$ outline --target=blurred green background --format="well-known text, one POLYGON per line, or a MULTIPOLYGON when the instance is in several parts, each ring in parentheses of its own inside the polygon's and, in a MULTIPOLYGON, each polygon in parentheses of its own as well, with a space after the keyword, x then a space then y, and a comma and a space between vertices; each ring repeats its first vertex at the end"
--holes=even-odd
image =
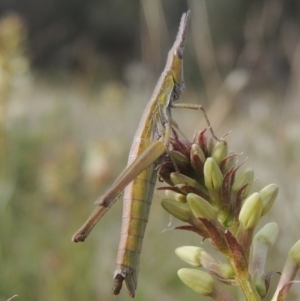
MULTIPOLYGON (((70 238, 94 208, 93 202, 113 181, 126 164, 127 156, 134 132, 157 79, 164 66, 167 52, 174 40, 181 14, 189 8, 193 11, 185 55, 185 69, 186 89, 180 101, 204 104, 214 129, 219 136, 226 134, 230 149, 240 153, 240 163, 247 158, 244 167, 254 167, 256 178, 253 188, 260 189, 271 182, 280 185, 280 194, 270 216, 264 217, 262 224, 275 220, 280 226, 280 236, 270 255, 267 270, 281 270, 288 250, 299 239, 300 185, 299 159, 300 147, 300 0, 237 1, 197 0, 183 1, 165 0, 117 1, 94 0, 86 1, 63 0, 49 1, 12 0, 0 2, 0 280, 0 301, 18 293, 18 300, 62 301, 71 300, 131 300, 124 289, 117 298, 110 295, 121 222, 121 202, 117 203, 96 227, 85 243, 73 244, 70 238)), ((197 236, 189 233, 171 231, 161 232, 168 227, 169 217, 160 207, 159 200, 162 196, 156 191, 142 253, 138 287, 135 300, 206 300, 183 285, 177 277, 176 270, 187 265, 175 257, 174 250, 178 246, 203 244, 197 236)), ((186 137, 192 138, 195 132, 205 126, 201 112, 180 111, 173 114, 186 137)), ((294 285, 289 300, 300 300, 299 285, 294 285)), ((271 282, 277 283, 278 275, 271 282)))

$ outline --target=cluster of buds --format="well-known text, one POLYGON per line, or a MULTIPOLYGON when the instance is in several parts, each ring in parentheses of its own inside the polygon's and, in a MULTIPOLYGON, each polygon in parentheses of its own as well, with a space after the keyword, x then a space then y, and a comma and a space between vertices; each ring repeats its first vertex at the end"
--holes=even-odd
MULTIPOLYGON (((215 258, 200 247, 186 246, 176 249, 176 254, 183 260, 195 267, 201 267, 205 270, 187 268, 179 269, 178 274, 179 278, 188 286, 202 295, 209 296, 218 301, 232 301, 237 300, 224 290, 220 283, 242 287, 243 291, 247 301, 259 301, 264 299, 268 292, 271 279, 275 272, 266 273, 265 268, 268 251, 275 242, 278 236, 278 225, 274 222, 268 223, 254 235, 255 229, 261 218, 269 212, 278 194, 278 187, 274 184, 270 184, 258 192, 249 194, 254 177, 254 171, 249 168, 238 174, 236 173, 242 164, 237 164, 237 153, 229 153, 227 142, 223 139, 216 141, 207 136, 205 130, 196 134, 192 142, 179 139, 175 131, 169 158, 162 163, 159 170, 159 178, 171 186, 158 188, 165 191, 166 199, 162 200, 162 207, 174 217, 187 224, 174 228, 198 233, 203 239, 208 239, 219 252, 225 255, 227 261, 223 262, 215 258)), ((300 240, 291 249, 281 275, 278 286, 271 301, 284 301, 300 266, 300 240)))

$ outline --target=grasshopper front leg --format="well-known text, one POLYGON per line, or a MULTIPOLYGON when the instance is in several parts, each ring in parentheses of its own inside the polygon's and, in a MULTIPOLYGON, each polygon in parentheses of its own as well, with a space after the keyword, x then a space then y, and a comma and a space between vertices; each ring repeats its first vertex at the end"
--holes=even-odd
POLYGON ((169 107, 174 108, 182 108, 196 110, 201 110, 205 118, 205 120, 207 124, 212 136, 216 141, 220 141, 220 138, 217 137, 214 132, 208 117, 205 110, 202 105, 194 104, 189 104, 179 103, 175 104, 173 103, 169 105, 171 106, 169 107))

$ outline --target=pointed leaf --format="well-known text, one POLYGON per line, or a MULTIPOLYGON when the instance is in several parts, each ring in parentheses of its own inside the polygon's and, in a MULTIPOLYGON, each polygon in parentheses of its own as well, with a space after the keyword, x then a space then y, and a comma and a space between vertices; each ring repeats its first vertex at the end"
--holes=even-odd
POLYGON ((243 275, 247 280, 248 276, 248 264, 241 245, 239 244, 237 240, 228 229, 225 232, 225 237, 226 241, 231 253, 233 261, 234 261, 235 267, 239 272, 239 275, 243 275))

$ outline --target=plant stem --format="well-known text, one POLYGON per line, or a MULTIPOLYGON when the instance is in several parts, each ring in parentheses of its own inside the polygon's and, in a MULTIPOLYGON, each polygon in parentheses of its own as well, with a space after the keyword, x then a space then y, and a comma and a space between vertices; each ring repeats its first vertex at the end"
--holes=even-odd
POLYGON ((249 274, 248 272, 246 276, 244 272, 241 273, 239 267, 238 268, 235 264, 235 262, 231 256, 229 254, 228 259, 231 265, 234 270, 236 279, 237 279, 245 295, 247 301, 261 301, 261 298, 256 290, 256 289, 253 283, 249 274))

